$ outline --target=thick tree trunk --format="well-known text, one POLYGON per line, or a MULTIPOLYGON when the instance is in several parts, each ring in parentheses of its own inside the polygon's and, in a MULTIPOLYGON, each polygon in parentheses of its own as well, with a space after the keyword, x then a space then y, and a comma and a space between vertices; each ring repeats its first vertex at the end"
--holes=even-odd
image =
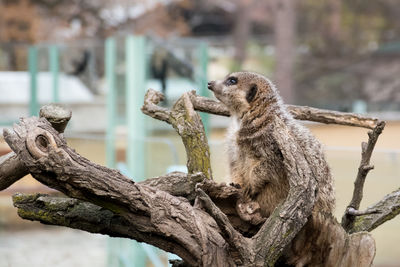
POLYGON ((234 71, 239 70, 243 64, 246 58, 247 54, 246 48, 249 38, 250 40, 251 28, 251 8, 253 0, 237 0, 236 17, 241 18, 236 20, 233 35, 234 39, 235 55, 234 53, 235 64, 234 71))
POLYGON ((293 78, 293 73, 296 54, 296 0, 273 0, 274 6, 275 20, 274 20, 276 65, 275 76, 275 82, 285 103, 292 103, 295 101, 295 96, 293 78))

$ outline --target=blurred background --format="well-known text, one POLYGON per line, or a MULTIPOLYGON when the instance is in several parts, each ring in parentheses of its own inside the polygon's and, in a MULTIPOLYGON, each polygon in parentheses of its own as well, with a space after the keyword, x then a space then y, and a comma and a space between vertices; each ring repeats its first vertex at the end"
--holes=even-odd
MULTIPOLYGON (((174 170, 186 171, 184 148, 179 137, 169 125, 144 116, 140 111, 145 90, 151 88, 162 91, 166 96, 163 106, 170 107, 184 91, 196 90, 199 95, 213 97, 206 89, 206 81, 222 78, 231 71, 242 70, 257 71, 269 77, 277 86, 286 103, 366 114, 387 121, 387 125, 378 142, 371 161, 376 166, 367 179, 362 209, 378 201, 386 194, 400 187, 400 6, 397 0, 356 1, 326 0, 130 0, 0 0, 0 128, 10 127, 19 117, 37 115, 40 106, 52 102, 64 103, 72 110, 73 115, 65 134, 69 143, 76 151, 94 162, 116 168, 136 180, 161 175, 174 170)), ((133 242, 54 226, 45 226, 19 219, 11 201, 12 193, 55 192, 30 177, 26 177, 0 194, 0 266, 167 266, 167 258, 174 257, 151 247, 133 242)), ((361 142, 367 140, 367 130, 359 128, 311 123, 305 123, 323 144, 336 181, 337 203, 336 214, 339 220, 350 200, 360 158, 361 142)), ((201 113, 209 138, 214 178, 218 181, 228 181, 228 168, 223 136, 230 119, 201 113)), ((372 231, 377 243, 377 252, 374 266, 400 266, 400 216, 372 231)), ((0 155, 11 152, 4 140, 0 138, 0 155)))

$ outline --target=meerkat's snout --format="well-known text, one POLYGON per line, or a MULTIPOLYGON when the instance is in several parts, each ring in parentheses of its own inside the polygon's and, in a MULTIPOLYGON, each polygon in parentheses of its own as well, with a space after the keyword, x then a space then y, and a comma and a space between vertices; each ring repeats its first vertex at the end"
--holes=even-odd
POLYGON ((215 82, 216 81, 211 81, 209 82, 208 83, 208 89, 212 91, 214 91, 214 87, 213 89, 215 82))

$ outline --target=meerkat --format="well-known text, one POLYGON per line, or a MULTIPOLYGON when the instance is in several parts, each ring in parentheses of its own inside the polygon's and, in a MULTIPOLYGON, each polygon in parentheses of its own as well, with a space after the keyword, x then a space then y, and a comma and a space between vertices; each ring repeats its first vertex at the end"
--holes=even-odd
POLYGON ((220 101, 227 106, 231 114, 231 124, 227 132, 230 173, 232 182, 239 184, 243 189, 246 196, 260 205, 260 211, 263 216, 268 217, 278 205, 284 201, 289 191, 289 182, 283 161, 285 161, 274 137, 273 131, 280 131, 280 127, 286 127, 287 132, 291 135, 301 148, 307 161, 312 163, 311 168, 317 182, 318 190, 315 203, 311 217, 292 243, 290 248, 286 249, 284 253, 284 263, 299 266, 323 266, 323 256, 315 252, 316 240, 309 239, 319 239, 318 249, 323 247, 329 251, 329 242, 322 242, 319 234, 324 226, 326 217, 331 218, 335 205, 333 182, 321 145, 307 129, 294 120, 287 110, 277 90, 271 81, 259 74, 250 72, 238 72, 228 75, 224 80, 208 82, 208 87, 220 101))

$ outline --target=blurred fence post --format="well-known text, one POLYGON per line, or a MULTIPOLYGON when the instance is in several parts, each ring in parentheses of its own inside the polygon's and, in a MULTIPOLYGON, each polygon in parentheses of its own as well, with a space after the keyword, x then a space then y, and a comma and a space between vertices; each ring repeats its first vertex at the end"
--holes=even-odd
POLYGON ((30 46, 28 52, 28 66, 30 77, 30 93, 29 112, 30 116, 38 116, 39 106, 38 102, 37 81, 37 57, 38 53, 37 48, 36 46, 30 46))
MULTIPOLYGON (((208 70, 208 47, 206 43, 203 42, 199 44, 198 51, 198 60, 199 64, 198 69, 198 76, 197 81, 199 89, 198 93, 202 96, 208 97, 209 93, 207 88, 208 78, 207 72, 208 70)), ((206 134, 208 135, 209 131, 209 114, 202 112, 200 114, 203 124, 204 125, 206 134)))
POLYGON ((115 140, 116 116, 116 79, 115 75, 116 57, 116 47, 114 38, 107 38, 105 45, 105 71, 107 84, 107 103, 106 101, 107 109, 107 119, 106 142, 106 163, 108 167, 114 168, 116 160, 115 158, 116 154, 115 140))
POLYGON ((49 48, 49 67, 52 77, 52 101, 56 103, 60 101, 59 96, 59 50, 57 46, 58 45, 51 45, 49 48))
MULTIPOLYGON (((141 108, 144 99, 146 79, 146 42, 145 37, 128 35, 125 41, 125 50, 126 60, 125 64, 126 68, 125 76, 126 82, 126 111, 128 135, 128 142, 126 154, 128 168, 136 182, 145 179, 145 137, 146 133, 145 122, 145 115, 141 112, 141 108)), ((134 259, 134 267, 145 267, 147 262, 146 253, 143 248, 138 242, 134 241, 130 242, 132 249, 129 258, 134 259)))
POLYGON ((128 168, 137 182, 145 178, 145 148, 144 141, 146 133, 145 116, 141 111, 141 107, 144 99, 146 80, 146 41, 144 36, 135 36, 129 35, 126 39, 126 109, 128 136, 127 159, 128 168))

